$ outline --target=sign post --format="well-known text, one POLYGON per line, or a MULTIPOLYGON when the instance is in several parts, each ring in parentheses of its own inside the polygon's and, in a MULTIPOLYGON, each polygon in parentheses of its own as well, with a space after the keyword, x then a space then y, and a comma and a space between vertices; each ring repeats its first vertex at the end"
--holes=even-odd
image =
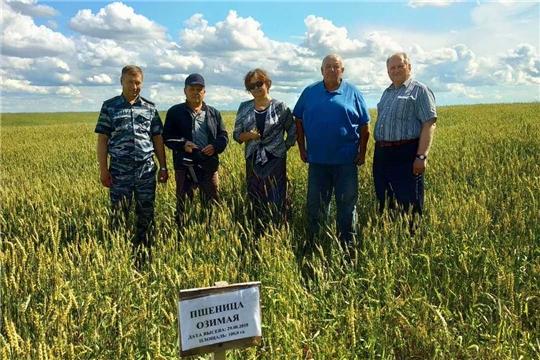
POLYGON ((215 287, 181 290, 179 304, 179 331, 180 357, 204 354, 214 352, 214 359, 225 359, 225 351, 259 345, 262 337, 260 306, 260 282, 252 282, 221 286, 224 283, 217 283, 215 287))

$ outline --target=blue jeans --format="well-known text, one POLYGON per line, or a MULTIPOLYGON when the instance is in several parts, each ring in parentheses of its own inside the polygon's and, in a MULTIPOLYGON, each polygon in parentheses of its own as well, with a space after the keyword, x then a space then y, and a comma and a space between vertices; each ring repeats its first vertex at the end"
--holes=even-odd
POLYGON ((358 169, 355 163, 348 164, 332 165, 324 164, 309 164, 308 178, 307 208, 311 235, 318 234, 321 221, 328 212, 332 194, 335 191, 335 196, 337 215, 337 226, 340 240, 344 242, 348 242, 352 239, 353 231, 353 221, 355 213, 355 207, 358 196, 358 169))

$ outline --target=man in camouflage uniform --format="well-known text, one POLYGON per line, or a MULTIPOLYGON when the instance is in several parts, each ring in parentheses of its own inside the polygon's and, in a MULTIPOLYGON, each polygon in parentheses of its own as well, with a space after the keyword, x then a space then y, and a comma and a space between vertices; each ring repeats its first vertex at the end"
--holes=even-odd
POLYGON ((156 185, 156 172, 157 168, 153 158, 155 153, 160 164, 159 177, 159 183, 165 183, 168 178, 163 140, 162 136, 163 128, 162 122, 154 104, 140 96, 143 80, 142 70, 136 66, 130 65, 123 68, 120 80, 122 87, 122 94, 104 102, 98 120, 95 131, 98 135, 97 152, 100 169, 100 180, 102 185, 110 189, 110 194, 113 228, 118 227, 121 221, 127 219, 133 196, 135 200, 135 211, 137 218, 137 234, 133 243, 136 254, 136 260, 139 265, 144 263, 146 257, 149 253, 152 240, 150 234, 154 219, 154 205, 156 185), (110 155, 110 165, 108 165, 108 155, 110 155))

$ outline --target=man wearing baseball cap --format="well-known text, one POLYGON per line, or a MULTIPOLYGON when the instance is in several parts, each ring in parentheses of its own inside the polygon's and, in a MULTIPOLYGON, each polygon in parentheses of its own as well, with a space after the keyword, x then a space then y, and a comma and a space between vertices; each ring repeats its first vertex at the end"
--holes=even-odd
POLYGON ((220 112, 204 102, 206 91, 204 78, 199 74, 195 73, 189 75, 185 81, 184 93, 187 100, 170 108, 166 115, 163 134, 165 145, 173 151, 173 159, 175 172, 177 204, 175 218, 180 227, 184 225, 185 201, 186 195, 193 201, 194 189, 199 188, 201 202, 204 207, 212 201, 218 201, 219 181, 218 173, 219 159, 218 155, 224 151, 228 143, 228 134, 224 126, 220 112))

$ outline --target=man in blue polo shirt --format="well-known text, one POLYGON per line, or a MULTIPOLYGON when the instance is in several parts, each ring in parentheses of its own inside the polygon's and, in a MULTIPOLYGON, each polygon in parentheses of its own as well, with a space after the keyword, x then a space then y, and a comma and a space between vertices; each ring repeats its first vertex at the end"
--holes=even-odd
POLYGON ((302 161, 309 163, 308 176, 307 210, 308 212, 310 237, 308 246, 312 246, 313 237, 319 233, 321 220, 329 205, 333 191, 335 195, 337 213, 337 227, 340 239, 344 245, 349 245, 352 239, 354 214, 358 193, 358 166, 364 165, 369 135, 369 113, 362 94, 355 86, 344 81, 342 77, 345 69, 340 55, 332 54, 324 58, 321 69, 323 80, 310 85, 303 91, 293 111, 297 123, 299 152, 302 161))

